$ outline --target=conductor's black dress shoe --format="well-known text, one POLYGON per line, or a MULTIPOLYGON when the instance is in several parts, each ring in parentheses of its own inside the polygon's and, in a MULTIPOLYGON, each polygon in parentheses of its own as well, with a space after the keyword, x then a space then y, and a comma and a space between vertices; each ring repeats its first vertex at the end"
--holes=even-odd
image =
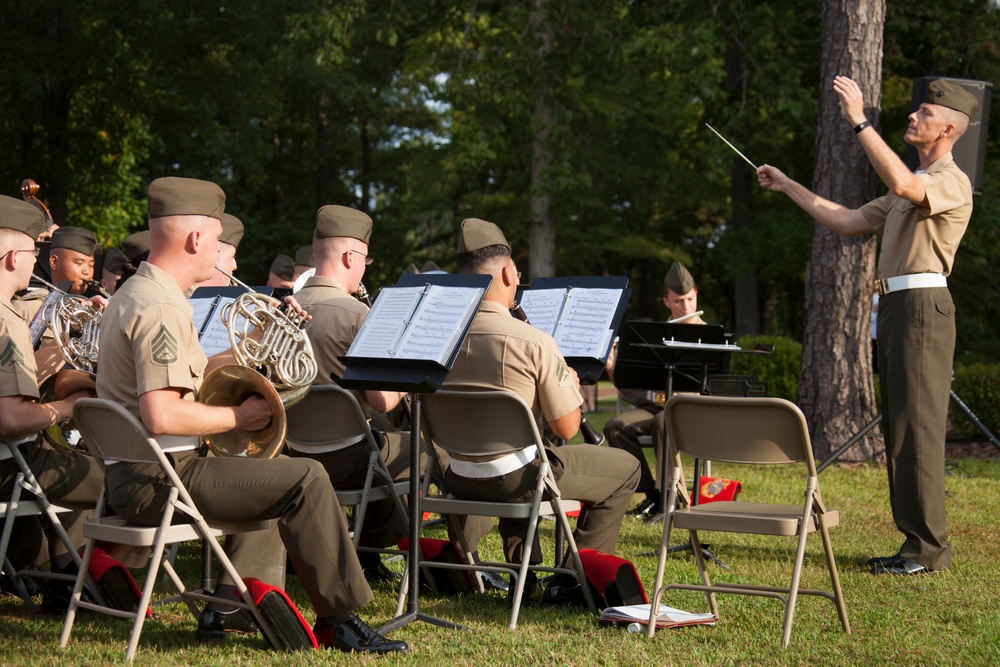
POLYGON ((871 574, 886 574, 904 576, 923 574, 929 574, 935 572, 926 566, 898 555, 883 562, 874 564, 871 570, 871 574))

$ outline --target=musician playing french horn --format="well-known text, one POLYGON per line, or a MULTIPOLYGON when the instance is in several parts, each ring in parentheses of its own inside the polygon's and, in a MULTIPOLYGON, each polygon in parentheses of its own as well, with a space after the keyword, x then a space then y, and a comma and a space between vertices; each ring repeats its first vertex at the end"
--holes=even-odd
POLYGON ((222 213, 222 227, 223 231, 219 238, 219 249, 215 263, 216 269, 208 280, 198 282, 192 286, 190 292, 200 287, 226 287, 232 284, 231 276, 235 274, 238 267, 236 255, 240 243, 244 235, 244 225, 240 219, 230 213, 222 213))
MULTIPOLYGON (((70 418, 75 400, 93 394, 92 390, 77 390, 60 400, 40 403, 35 361, 27 323, 13 309, 11 300, 16 292, 28 286, 38 251, 33 241, 45 227, 45 218, 37 208, 21 200, 0 195, 0 338, 0 436, 11 439, 20 449, 28 465, 50 501, 96 505, 103 477, 94 459, 72 451, 58 450, 43 446, 38 431, 70 418)), ((65 611, 72 588, 72 582, 52 581, 44 592, 43 610, 51 612, 65 611)), ((9 498, 19 471, 7 447, 0 447, 0 497, 9 498)), ((75 572, 75 566, 62 541, 54 537, 48 540, 52 571, 75 572)), ((79 547, 83 544, 82 523, 90 513, 74 511, 61 513, 60 519, 73 544, 79 547)), ((26 547, 26 541, 38 535, 29 530, 16 536, 24 562, 14 565, 26 565, 38 556, 39 540, 34 546, 35 553, 26 547)))
MULTIPOLYGON (((93 232, 85 228, 70 226, 60 226, 53 232, 48 260, 49 264, 50 284, 70 295, 78 295, 82 299, 89 299, 91 305, 102 310, 107 301, 99 286, 94 280, 94 256, 99 245, 93 232)), ((41 342, 36 342, 36 358, 40 384, 63 366, 63 359, 58 348, 54 333, 47 327, 43 327, 41 342)), ((52 291, 51 287, 38 287, 13 300, 13 309, 27 322, 40 327, 43 323, 35 320, 52 291)))
MULTIPOLYGON (((321 644, 332 648, 380 653, 406 651, 407 644, 382 637, 352 612, 373 598, 351 543, 346 520, 323 466, 309 459, 204 457, 197 455, 198 436, 235 429, 259 430, 272 419, 271 408, 262 398, 252 397, 233 407, 209 406, 195 401, 208 361, 199 344, 185 290, 212 275, 218 253, 226 195, 216 184, 193 179, 171 177, 154 180, 148 188, 150 240, 149 256, 120 288, 105 313, 101 334, 101 359, 97 380, 98 395, 123 405, 143 422, 169 452, 176 470, 207 519, 239 521, 277 519, 270 529, 233 537, 225 545, 241 576, 259 576, 259 564, 268 560, 269 544, 283 543, 316 613, 315 635, 321 644), (244 539, 259 533, 266 539, 244 539)), ((110 505, 129 522, 158 523, 169 487, 150 466, 120 462, 109 467, 106 483, 110 505)), ((228 630, 247 629, 241 612, 210 609, 202 612, 198 635, 202 639, 222 639, 228 630)), ((230 581, 219 586, 228 593, 236 598, 230 581)))
MULTIPOLYGON (((318 367, 315 384, 330 384, 332 375, 340 378, 346 369, 338 357, 346 355, 370 308, 352 295, 359 291, 366 267, 373 261, 368 252, 373 223, 368 214, 343 206, 327 205, 317 211, 312 247, 315 272, 294 295, 313 318, 304 328, 310 338, 318 367)), ((331 451, 319 454, 305 448, 298 452, 290 445, 292 457, 308 456, 321 462, 326 469, 334 486, 359 487, 363 485, 370 451, 363 434, 359 432, 353 437, 325 448, 331 451)), ((398 510, 393 500, 370 502, 363 525, 359 546, 383 547, 393 545, 406 534, 405 524, 396 514, 398 510)), ((409 433, 390 430, 385 419, 373 419, 373 430, 381 442, 383 456, 391 474, 398 480, 409 476, 409 433)), ((355 393, 367 417, 378 417, 396 407, 403 395, 398 392, 369 390, 355 393)), ((382 565, 379 553, 360 553, 360 557, 368 583, 390 579, 393 575, 382 565)))

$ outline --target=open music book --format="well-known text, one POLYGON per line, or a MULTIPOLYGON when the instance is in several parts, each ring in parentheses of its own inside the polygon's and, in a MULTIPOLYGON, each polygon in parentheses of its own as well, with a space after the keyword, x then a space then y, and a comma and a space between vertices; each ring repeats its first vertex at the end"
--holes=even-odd
POLYGON ((366 360, 397 360, 409 362, 428 362, 443 368, 449 367, 450 359, 467 330, 485 293, 484 288, 433 284, 385 287, 380 290, 371 310, 367 315, 358 333, 343 359, 353 364, 364 364, 366 360))
MULTIPOLYGON (((693 613, 677 609, 661 604, 656 619, 656 627, 660 629, 693 625, 715 625, 715 619, 711 613, 693 613)), ((603 610, 600 617, 600 622, 608 624, 626 624, 637 623, 644 626, 648 625, 651 605, 647 604, 615 607, 609 607, 603 610)))
POLYGON ((525 289, 521 294, 520 304, 532 325, 553 336, 564 357, 585 357, 603 359, 607 357, 615 333, 613 323, 624 290, 611 288, 593 288, 568 286, 564 288, 525 289))

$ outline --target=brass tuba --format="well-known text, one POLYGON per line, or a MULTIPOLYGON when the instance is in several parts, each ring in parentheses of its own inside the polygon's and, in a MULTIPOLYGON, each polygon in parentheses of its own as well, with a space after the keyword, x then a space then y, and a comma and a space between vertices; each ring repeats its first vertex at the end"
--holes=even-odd
POLYGON ((247 291, 222 310, 221 316, 228 332, 233 354, 238 364, 217 368, 206 376, 199 393, 199 401, 207 405, 222 406, 238 405, 252 395, 260 395, 270 403, 273 416, 271 425, 260 431, 250 432, 238 429, 205 437, 206 444, 218 456, 273 458, 282 448, 287 425, 284 409, 302 400, 316 377, 318 368, 309 338, 301 328, 306 318, 300 314, 286 312, 278 299, 255 292, 247 285, 221 269, 215 268, 247 291))

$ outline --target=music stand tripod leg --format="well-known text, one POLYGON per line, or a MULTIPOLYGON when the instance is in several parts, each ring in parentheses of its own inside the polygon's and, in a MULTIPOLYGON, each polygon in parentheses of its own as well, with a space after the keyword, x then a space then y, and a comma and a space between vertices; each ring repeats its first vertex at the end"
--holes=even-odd
POLYGON ((466 629, 459 624, 419 612, 419 594, 420 590, 419 563, 421 556, 419 545, 422 512, 420 508, 420 477, 419 473, 420 443, 420 394, 414 393, 411 408, 410 470, 408 506, 409 512, 410 544, 407 559, 408 594, 407 611, 384 624, 376 630, 381 634, 387 634, 391 631, 415 621, 423 621, 442 627, 457 629, 466 629))
POLYGON ((975 426, 984 434, 997 449, 1000 449, 1000 442, 990 429, 985 426, 965 403, 961 399, 954 390, 950 390, 950 397, 975 426))

